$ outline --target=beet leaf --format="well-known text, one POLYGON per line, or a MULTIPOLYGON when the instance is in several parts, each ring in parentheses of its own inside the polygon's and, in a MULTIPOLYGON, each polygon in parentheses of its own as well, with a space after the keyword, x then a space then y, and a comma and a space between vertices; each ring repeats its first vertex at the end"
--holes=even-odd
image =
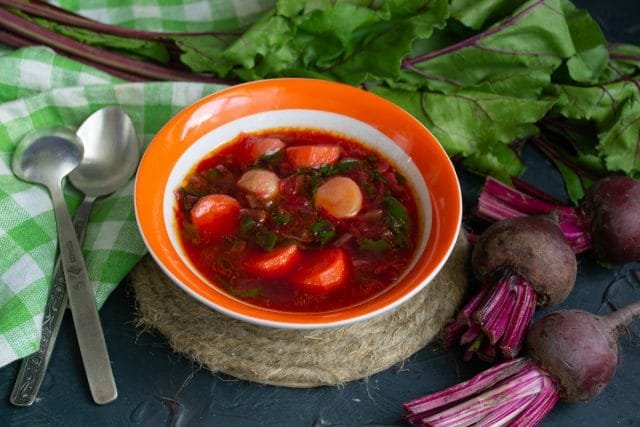
POLYGON ((380 87, 373 87, 372 91, 390 100, 404 108, 425 124, 436 136, 444 146, 450 156, 463 156, 467 167, 476 171, 495 175, 507 180, 511 176, 517 176, 523 171, 523 165, 515 153, 507 144, 516 139, 528 137, 537 133, 537 128, 534 124, 544 116, 554 103, 551 99, 531 100, 468 90, 449 95, 426 91, 420 92, 380 87))

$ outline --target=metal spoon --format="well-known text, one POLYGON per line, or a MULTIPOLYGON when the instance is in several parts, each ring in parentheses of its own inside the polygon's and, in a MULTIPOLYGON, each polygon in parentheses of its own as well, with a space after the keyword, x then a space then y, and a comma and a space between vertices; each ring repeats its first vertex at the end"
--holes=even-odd
MULTIPOLYGON (((109 194, 126 184, 134 173, 140 156, 137 136, 130 118, 120 109, 108 107, 94 113, 82 124, 77 133, 84 143, 84 156, 80 164, 69 177, 73 185, 86 195, 76 214, 73 223, 79 242, 83 240, 91 208, 96 198, 109 194)), ((10 399, 13 404, 21 406, 32 405, 42 383, 61 323, 67 302, 65 278, 58 258, 53 274, 54 278, 44 312, 42 332, 39 351, 24 359, 21 365, 10 399)), ((115 385, 107 388, 107 392, 92 395, 97 403, 106 403, 116 398, 115 385)))

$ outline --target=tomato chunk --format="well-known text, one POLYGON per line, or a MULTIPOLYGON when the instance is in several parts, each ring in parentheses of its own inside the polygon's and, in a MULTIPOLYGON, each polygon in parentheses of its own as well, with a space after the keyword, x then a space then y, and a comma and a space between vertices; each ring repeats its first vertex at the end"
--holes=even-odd
POLYGON ((237 183, 238 187, 255 195, 255 196, 264 200, 270 200, 278 196, 280 185, 280 178, 274 173, 265 169, 250 169, 241 176, 237 183))
POLYGON ((357 183, 350 178, 338 176, 328 180, 317 188, 314 198, 314 206, 324 209, 331 215, 336 218, 349 218, 357 215, 362 207, 363 199, 362 193, 357 183))
POLYGON ((190 217, 192 224, 196 226, 200 238, 210 241, 215 240, 225 235, 232 234, 237 229, 239 222, 240 204, 236 199, 230 196, 222 194, 212 194, 203 197, 197 201, 190 212, 190 217))
POLYGON ((247 257, 244 266, 248 272, 259 277, 274 278, 282 277, 291 271, 295 267, 299 260, 301 254, 298 248, 294 243, 268 252, 255 253, 247 257))
POLYGON ((287 158, 292 165, 297 168, 316 168, 334 163, 340 158, 341 148, 337 145, 301 145, 286 148, 286 154, 287 158))
POLYGON ((251 142, 250 151, 254 161, 265 155, 270 155, 275 153, 285 147, 285 145, 283 141, 277 138, 258 138, 251 142))
POLYGON ((315 252, 306 260, 304 260, 304 266, 295 272, 292 278, 292 282, 301 289, 312 294, 323 294, 328 293, 338 288, 346 282, 349 274, 350 264, 350 260, 346 252, 341 248, 331 248, 315 252))

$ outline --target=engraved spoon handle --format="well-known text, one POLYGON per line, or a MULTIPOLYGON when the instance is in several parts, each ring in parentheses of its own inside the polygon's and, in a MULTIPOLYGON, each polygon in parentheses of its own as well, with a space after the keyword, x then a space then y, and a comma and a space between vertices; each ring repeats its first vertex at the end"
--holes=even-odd
POLYGON ((91 286, 83 257, 64 198, 60 181, 54 185, 49 182, 49 189, 52 199, 58 232, 61 259, 65 277, 67 293, 75 331, 85 372, 93 400, 98 404, 104 404, 113 401, 117 396, 117 391, 103 331, 96 305, 94 292, 91 286))
MULTIPOLYGON (((30 406, 35 400, 45 375, 67 304, 66 284, 60 258, 57 258, 54 269, 52 284, 44 310, 40 347, 37 352, 22 360, 10 398, 11 403, 18 406, 30 406)), ((79 243, 83 242, 90 212, 95 198, 86 196, 74 216, 73 224, 79 243)))

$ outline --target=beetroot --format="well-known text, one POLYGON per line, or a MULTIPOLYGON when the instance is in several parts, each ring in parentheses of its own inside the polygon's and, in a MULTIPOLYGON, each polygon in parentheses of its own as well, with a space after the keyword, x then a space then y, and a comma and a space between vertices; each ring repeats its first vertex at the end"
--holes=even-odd
POLYGON ((478 201, 477 214, 480 218, 490 221, 495 221, 522 216, 551 213, 556 216, 560 227, 577 254, 594 248, 598 257, 603 261, 620 264, 640 260, 640 181, 626 176, 609 176, 598 181, 590 188, 578 209, 564 205, 541 191, 521 180, 513 177, 514 189, 490 177, 486 181, 478 201))
POLYGON ((612 176, 599 181, 592 186, 586 196, 581 206, 585 222, 589 222, 589 229, 597 255, 602 259, 615 263, 623 263, 640 260, 640 181, 625 176, 612 176))
POLYGON ((586 401, 602 391, 615 373, 618 351, 617 334, 634 320, 640 318, 640 301, 604 317, 600 317, 580 310, 563 310, 548 314, 537 321, 530 329, 526 342, 527 356, 501 363, 477 375, 469 380, 436 393, 419 398, 404 404, 406 412, 405 419, 411 426, 458 427, 471 426, 506 425, 523 427, 534 426, 552 410, 556 402, 561 398, 569 402, 586 401))
POLYGON ((575 254, 553 218, 540 216, 533 216, 504 220, 491 225, 479 238, 472 253, 472 265, 474 274, 483 284, 482 289, 462 309, 455 320, 443 332, 443 343, 448 346, 457 341, 467 348, 464 357, 468 361, 474 354, 486 361, 492 361, 499 357, 512 358, 519 352, 536 307, 544 307, 562 302, 570 292, 576 279, 577 269, 575 254))

